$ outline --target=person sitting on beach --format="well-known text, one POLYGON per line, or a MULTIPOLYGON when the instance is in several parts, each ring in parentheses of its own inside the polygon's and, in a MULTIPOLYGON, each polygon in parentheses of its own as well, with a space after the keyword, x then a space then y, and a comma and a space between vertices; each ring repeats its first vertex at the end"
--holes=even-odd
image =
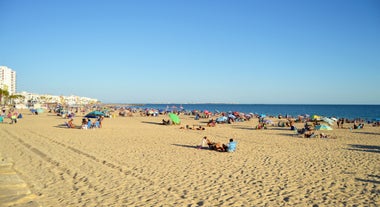
POLYGON ((207 138, 205 135, 202 139, 202 140, 199 146, 198 145, 198 149, 203 149, 207 144, 207 138))
POLYGON ((300 136, 301 135, 305 134, 306 131, 308 131, 304 128, 300 129, 298 129, 297 132, 300 136))
POLYGON ((93 123, 91 119, 88 119, 87 124, 87 129, 89 129, 93 128, 93 123))
POLYGON ((355 121, 353 128, 356 129, 361 129, 365 126, 363 125, 365 124, 361 123, 357 125, 355 121))
POLYGON ((207 124, 208 127, 215 127, 216 123, 217 122, 213 119, 211 119, 207 124))
POLYGON ((102 128, 102 122, 104 118, 104 116, 99 116, 97 120, 98 122, 98 126, 96 127, 101 128, 102 128))
POLYGON ((172 123, 170 119, 166 121, 165 119, 162 119, 162 124, 165 125, 171 125, 172 123))
POLYGON ((237 143, 238 142, 234 141, 232 138, 230 139, 228 144, 224 145, 224 150, 228 152, 234 152, 236 151, 236 147, 237 143))
POLYGON ((304 127, 307 131, 311 131, 312 129, 312 127, 307 121, 304 126, 304 127))
POLYGON ((88 127, 87 123, 88 124, 87 118, 83 118, 82 120, 82 124, 81 128, 83 129, 87 129, 88 127))
POLYGON ((68 127, 71 128, 75 128, 75 125, 73 123, 73 119, 70 119, 68 123, 68 127))
POLYGON ((320 138, 329 138, 329 136, 327 134, 321 133, 320 134, 320 138))

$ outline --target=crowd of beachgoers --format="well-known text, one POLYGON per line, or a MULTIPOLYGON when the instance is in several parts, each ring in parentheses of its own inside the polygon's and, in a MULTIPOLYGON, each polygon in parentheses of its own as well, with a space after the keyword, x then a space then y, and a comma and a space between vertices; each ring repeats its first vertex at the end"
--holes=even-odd
MULTIPOLYGON (((158 116, 167 115, 173 113, 178 115, 193 116, 195 120, 204 119, 209 119, 207 126, 214 126, 217 124, 231 124, 235 122, 239 122, 250 121, 252 118, 259 119, 259 123, 256 127, 260 129, 275 125, 283 127, 292 127, 292 123, 304 123, 313 122, 315 126, 321 121, 328 119, 327 123, 331 126, 334 121, 338 128, 343 128, 345 124, 350 124, 350 127, 355 129, 362 127, 366 124, 374 126, 380 126, 380 119, 367 120, 360 118, 350 119, 346 118, 326 117, 315 115, 310 116, 306 114, 295 116, 286 115, 284 116, 280 114, 276 115, 259 114, 251 113, 244 113, 236 111, 222 112, 216 111, 212 112, 207 110, 187 110, 180 108, 167 107, 166 109, 142 108, 144 107, 130 106, 104 105, 88 105, 79 107, 75 107, 56 105, 55 107, 51 107, 46 109, 49 113, 55 113, 64 118, 71 119, 78 116, 83 117, 80 129, 84 129, 88 122, 93 118, 97 120, 91 124, 102 121, 104 117, 112 117, 119 116, 123 117, 140 116, 154 117, 158 116), (94 111, 100 112, 101 114, 89 117, 85 117, 85 115, 94 111), (274 118, 278 120, 277 123, 273 123, 274 118)), ((19 114, 15 107, 2 107, 1 121, 5 118, 10 118, 12 124, 18 121, 16 118, 22 118, 22 114, 19 114)), ((40 108, 36 109, 33 108, 29 110, 34 114, 42 113, 46 110, 40 108)), ((173 124, 170 119, 167 120, 163 119, 163 125, 169 125, 173 124)), ((97 123, 96 126, 102 125, 101 123, 97 123)))
MULTIPOLYGON (((126 107, 111 105, 106 106, 102 105, 96 105, 81 107, 64 107, 59 105, 54 108, 47 108, 48 112, 55 113, 65 119, 70 120, 64 122, 63 126, 70 128, 85 129, 94 129, 102 127, 102 122, 105 117, 110 118, 117 117, 131 117, 135 116, 148 117, 154 117, 163 116, 162 125, 179 125, 181 121, 173 122, 172 115, 179 116, 190 116, 197 120, 207 120, 205 125, 195 125, 191 126, 187 124, 180 127, 182 129, 205 130, 205 127, 214 127, 219 124, 232 124, 236 122, 245 122, 254 119, 258 120, 257 125, 252 127, 258 130, 263 129, 267 129, 271 127, 286 127, 294 132, 301 137, 310 138, 318 137, 323 138, 330 138, 332 137, 328 134, 319 130, 332 130, 332 126, 336 124, 336 128, 344 128, 352 130, 364 128, 366 125, 375 127, 380 125, 380 120, 367 121, 360 118, 354 119, 327 117, 316 115, 300 115, 295 117, 287 115, 284 116, 280 114, 276 115, 272 115, 248 113, 236 112, 238 111, 221 112, 217 111, 213 112, 206 110, 188 110, 173 108, 160 109, 137 107, 126 107), (83 117, 81 124, 74 124, 74 117, 83 117)), ((31 109, 31 112, 38 115, 38 109, 31 109)))

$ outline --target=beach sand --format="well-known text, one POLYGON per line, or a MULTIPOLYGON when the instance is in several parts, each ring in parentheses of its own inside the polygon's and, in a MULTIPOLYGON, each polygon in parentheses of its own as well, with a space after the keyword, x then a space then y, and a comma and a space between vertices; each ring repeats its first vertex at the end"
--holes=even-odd
MULTIPOLYGON (((0 124, 0 152, 2 157, 13 162, 12 172, 4 173, 0 170, 0 178, 15 172, 20 182, 25 184, 30 191, 24 189, 25 194, 11 195, 19 185, 0 182, 0 190, 9 194, 0 195, 0 206, 18 205, 23 206, 152 206, 376 206, 380 205, 380 127, 371 127, 367 125, 361 130, 337 129, 324 132, 337 138, 336 139, 300 138, 287 128, 271 127, 265 130, 254 130, 258 120, 228 124, 219 124, 215 127, 205 127, 205 130, 194 130, 180 129, 180 126, 164 126, 159 123, 168 116, 150 117, 141 117, 137 115, 130 117, 105 118, 103 128, 91 130, 69 129, 59 125, 68 120, 50 113, 34 115, 24 110, 24 117, 16 124, 0 124), (230 137, 237 141, 237 151, 233 153, 221 152, 196 148, 204 135, 212 140, 227 143, 230 137)), ((199 124, 205 126, 208 119, 194 120, 193 116, 180 115, 182 122, 181 126, 199 124)), ((82 117, 75 117, 74 123, 79 125, 82 117)))

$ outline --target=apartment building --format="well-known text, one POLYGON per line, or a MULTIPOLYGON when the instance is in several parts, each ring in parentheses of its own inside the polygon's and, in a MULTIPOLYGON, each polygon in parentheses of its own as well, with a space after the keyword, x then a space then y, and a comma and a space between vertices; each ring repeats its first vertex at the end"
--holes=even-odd
POLYGON ((9 92, 9 95, 12 95, 16 93, 16 71, 12 70, 13 69, 6 67, 8 66, 0 66, 0 88, 9 92))

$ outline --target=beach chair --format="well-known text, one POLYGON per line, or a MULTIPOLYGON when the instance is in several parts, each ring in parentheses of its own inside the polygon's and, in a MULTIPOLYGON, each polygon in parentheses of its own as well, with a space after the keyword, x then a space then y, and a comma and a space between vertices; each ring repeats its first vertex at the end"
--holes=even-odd
POLYGON ((2 116, 0 116, 0 123, 3 123, 4 119, 4 117, 2 116))

